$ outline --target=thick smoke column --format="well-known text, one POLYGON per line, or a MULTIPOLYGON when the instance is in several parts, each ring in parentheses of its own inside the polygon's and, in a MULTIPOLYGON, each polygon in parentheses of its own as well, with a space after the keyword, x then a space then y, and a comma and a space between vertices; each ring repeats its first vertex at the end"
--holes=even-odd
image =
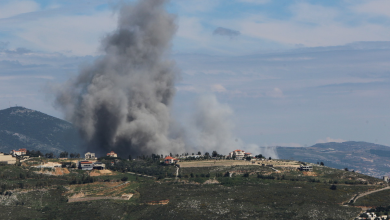
POLYGON ((134 5, 123 5, 120 11, 117 30, 107 36, 103 39, 101 47, 105 55, 97 60, 90 66, 81 70, 78 77, 69 81, 58 90, 56 104, 65 111, 66 118, 76 125, 87 143, 88 150, 104 154, 112 149, 122 155, 176 152, 180 152, 183 145, 180 140, 169 139, 170 113, 170 106, 175 92, 174 85, 177 74, 173 61, 168 59, 170 48, 170 42, 176 30, 174 15, 169 14, 164 10, 166 0, 143 0, 134 5))

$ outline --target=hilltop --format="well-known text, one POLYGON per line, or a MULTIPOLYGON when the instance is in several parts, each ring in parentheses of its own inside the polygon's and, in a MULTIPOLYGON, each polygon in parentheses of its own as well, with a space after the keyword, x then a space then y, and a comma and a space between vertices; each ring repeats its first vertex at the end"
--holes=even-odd
POLYGON ((346 168, 368 175, 376 177, 389 176, 390 174, 390 147, 371 143, 363 142, 347 141, 349 142, 337 143, 333 142, 327 143, 316 144, 310 147, 277 147, 277 151, 279 158, 305 161, 315 163, 320 162, 324 162, 327 166, 342 169, 346 168))
MULTIPOLYGON (((372 192, 385 188, 387 183, 379 179, 354 172, 335 169, 315 164, 306 164, 313 167, 313 171, 307 172, 296 170, 302 162, 287 160, 257 160, 253 161, 233 160, 211 160, 201 159, 180 161, 180 169, 173 165, 165 165, 162 159, 147 157, 139 160, 123 160, 115 158, 106 158, 101 160, 109 170, 100 170, 88 171, 71 168, 55 168, 56 173, 47 168, 39 169, 31 166, 48 162, 59 163, 77 163, 76 159, 61 160, 57 159, 35 158, 25 161, 19 166, 8 165, 0 166, 0 205, 0 219, 7 219, 173 219, 306 219, 325 220, 352 219, 361 213, 361 208, 354 206, 353 200, 366 192, 372 192)), ((371 206, 371 194, 361 198, 356 202, 364 202, 365 206, 371 206)))
POLYGON ((80 149, 81 144, 81 140, 76 130, 72 124, 68 122, 48 115, 41 112, 21 107, 12 107, 0 111, 0 151, 9 153, 8 152, 13 149, 26 148, 29 150, 39 150, 42 152, 52 152, 56 154, 62 151, 83 153, 83 149, 80 149))

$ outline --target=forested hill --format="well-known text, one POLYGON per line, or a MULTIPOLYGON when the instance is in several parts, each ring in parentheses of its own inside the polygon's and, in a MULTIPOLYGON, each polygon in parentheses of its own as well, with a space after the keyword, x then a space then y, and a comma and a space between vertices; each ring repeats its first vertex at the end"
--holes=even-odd
POLYGON ((320 162, 324 162, 326 166, 342 169, 346 168, 360 172, 367 175, 378 177, 390 175, 390 147, 387 146, 364 142, 347 141, 342 143, 334 143, 336 142, 316 144, 310 147, 277 147, 277 151, 279 158, 286 159, 291 159, 315 163, 320 162))
POLYGON ((81 147, 81 140, 76 130, 71 123, 48 115, 40 112, 22 107, 11 107, 11 108, 0 110, 0 151, 8 153, 12 149, 26 148, 29 150, 39 150, 42 152, 52 152, 56 154, 62 151, 83 153, 85 151, 79 147, 81 147))

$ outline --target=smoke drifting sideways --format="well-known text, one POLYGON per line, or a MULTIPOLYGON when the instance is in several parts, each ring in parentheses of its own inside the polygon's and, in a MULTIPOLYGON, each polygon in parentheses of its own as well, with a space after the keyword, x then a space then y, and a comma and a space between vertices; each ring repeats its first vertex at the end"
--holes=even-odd
POLYGON ((169 137, 169 131, 172 120, 170 116, 170 108, 175 92, 174 85, 179 73, 173 61, 168 58, 171 46, 171 40, 177 28, 174 16, 165 11, 166 0, 143 0, 131 5, 123 5, 120 10, 117 29, 102 40, 101 47, 104 55, 92 64, 82 69, 77 77, 56 88, 56 106, 64 112, 65 118, 74 124, 79 130, 87 146, 87 150, 101 154, 106 153, 112 150, 121 155, 137 155, 154 153, 165 154, 172 152, 184 152, 184 142, 180 137, 175 139, 169 137))
POLYGON ((202 152, 215 150, 220 154, 226 155, 229 152, 238 149, 251 153, 254 155, 261 154, 268 157, 277 158, 278 157, 275 147, 260 147, 255 144, 247 144, 241 139, 234 135, 235 124, 232 118, 234 118, 234 112, 227 104, 223 104, 218 101, 215 95, 211 95, 207 94, 199 97, 195 104, 192 119, 189 124, 190 126, 186 128, 188 137, 186 139, 189 146, 197 146, 197 149, 204 151, 202 152))

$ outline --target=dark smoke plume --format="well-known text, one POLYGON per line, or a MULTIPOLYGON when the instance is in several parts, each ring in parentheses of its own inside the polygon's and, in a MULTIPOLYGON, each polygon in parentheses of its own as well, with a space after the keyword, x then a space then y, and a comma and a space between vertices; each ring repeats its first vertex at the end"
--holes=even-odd
POLYGON ((117 29, 102 40, 101 48, 105 54, 91 65, 81 70, 77 78, 70 80, 60 88, 57 94, 56 103, 64 112, 67 119, 76 125, 86 142, 89 150, 98 153, 104 153, 114 150, 120 155, 134 154, 135 155, 155 153, 182 152, 183 144, 181 140, 169 138, 169 128, 171 123, 170 108, 175 91, 174 85, 178 72, 175 68, 174 62, 168 59, 170 48, 170 42, 176 30, 175 17, 165 11, 166 0, 143 0, 133 5, 125 5, 120 9, 118 25, 117 29))

